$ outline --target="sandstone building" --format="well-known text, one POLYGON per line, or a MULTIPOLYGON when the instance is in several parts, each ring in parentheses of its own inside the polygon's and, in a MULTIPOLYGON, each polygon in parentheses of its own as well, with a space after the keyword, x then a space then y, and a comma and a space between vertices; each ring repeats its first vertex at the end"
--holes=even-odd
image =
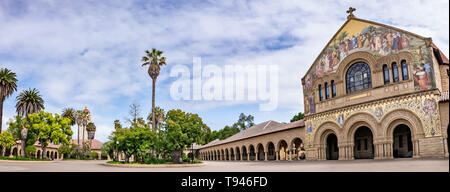
POLYGON ((327 44, 315 60, 302 80, 305 118, 299 121, 288 124, 269 121, 254 126, 224 140, 216 140, 198 148, 200 159, 207 160, 290 160, 294 159, 327 160, 372 159, 448 157, 449 97, 449 60, 436 46, 431 39, 400 29, 371 21, 356 18, 350 8, 347 20, 327 44))

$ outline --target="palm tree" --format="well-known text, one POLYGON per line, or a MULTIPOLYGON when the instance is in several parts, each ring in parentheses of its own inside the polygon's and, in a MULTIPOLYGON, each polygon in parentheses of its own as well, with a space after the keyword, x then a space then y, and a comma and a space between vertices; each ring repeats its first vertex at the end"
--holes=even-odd
MULTIPOLYGON (((17 103, 16 104, 16 109, 18 116, 20 116, 28 118, 29 113, 30 114, 37 113, 44 109, 44 101, 39 93, 38 89, 33 88, 33 89, 29 88, 28 90, 25 90, 20 93, 16 98, 17 103)), ((25 127, 23 127, 21 136, 22 136, 21 144, 22 148, 21 152, 21 156, 25 157, 26 139, 28 129, 25 127)))
POLYGON ((63 117, 67 118, 71 120, 70 125, 72 126, 76 124, 76 111, 72 108, 67 108, 63 109, 62 113, 62 117, 63 117))
POLYGON ((21 116, 26 117, 30 114, 37 113, 44 109, 44 101, 36 88, 31 89, 30 87, 28 90, 25 90, 20 93, 16 98, 17 103, 16 104, 16 109, 17 113, 21 116))
MULTIPOLYGON (((155 107, 155 123, 158 130, 159 130, 159 129, 164 121, 165 121, 165 113, 163 109, 159 107, 155 107)), ((152 119, 153 119, 153 115, 152 114, 154 113, 150 113, 147 118, 147 120, 153 122, 152 119)))
POLYGON ((0 70, 0 134, 2 131, 2 122, 3 108, 3 104, 4 100, 8 97, 15 91, 17 91, 17 84, 16 86, 17 81, 16 74, 8 69, 7 68, 3 68, 1 69, 0 70))
POLYGON ((83 130, 82 136, 83 138, 83 143, 84 141, 84 137, 85 133, 84 132, 85 128, 89 122, 90 120, 90 118, 89 113, 83 110, 79 110, 76 112, 76 116, 75 121, 78 126, 78 136, 77 140, 78 144, 78 148, 81 148, 80 141, 80 128, 84 129, 83 130))
MULTIPOLYGON (((148 72, 149 75, 152 79, 152 114, 155 110, 155 83, 160 71, 160 66, 164 65, 166 64, 165 59, 166 61, 166 58, 161 56, 163 53, 163 51, 158 50, 154 48, 152 48, 152 52, 151 52, 147 50, 145 51, 146 55, 142 57, 142 62, 144 62, 141 66, 149 65, 148 72)), ((152 117, 152 129, 155 133, 156 129, 156 122, 155 117, 152 117)))

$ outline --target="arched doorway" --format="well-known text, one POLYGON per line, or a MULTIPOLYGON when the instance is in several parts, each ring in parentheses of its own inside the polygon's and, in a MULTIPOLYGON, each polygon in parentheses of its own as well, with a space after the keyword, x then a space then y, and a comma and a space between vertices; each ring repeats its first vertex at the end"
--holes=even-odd
POLYGON ((268 145, 268 152, 267 150, 268 155, 267 160, 276 160, 275 151, 275 147, 273 143, 271 142, 269 142, 268 145))
POLYGON ((235 160, 241 160, 241 155, 239 147, 236 147, 235 149, 236 155, 235 160))
POLYGON ((225 149, 225 160, 228 160, 226 161, 230 160, 229 157, 229 153, 228 149, 225 149))
POLYGON ((354 158, 357 159, 373 159, 374 157, 373 135, 371 131, 368 127, 364 126, 362 126, 357 129, 354 136, 354 158))
POLYGON ((242 148, 242 152, 243 156, 242 154, 242 160, 249 160, 248 157, 247 150, 245 146, 243 146, 242 148))
POLYGON ((0 156, 3 156, 3 148, 4 147, 0 146, 0 156))
POLYGON ((333 133, 332 133, 328 135, 326 141, 326 159, 329 160, 338 160, 339 156, 338 140, 336 135, 333 133))
POLYGON ((223 149, 221 151, 221 159, 219 160, 225 160, 225 153, 223 149))
POLYGON ((262 144, 258 144, 258 148, 257 146, 258 152, 258 160, 260 161, 264 161, 265 157, 263 156, 265 155, 264 152, 264 148, 262 144))
POLYGON ((413 157, 413 146, 412 141, 411 132, 410 128, 406 125, 405 124, 401 124, 397 126, 396 126, 393 133, 393 157, 396 158, 409 158, 413 157))
POLYGON ((50 152, 48 150, 46 154, 47 158, 50 158, 50 152))
POLYGON ((297 160, 304 159, 305 159, 305 149, 304 149, 302 140, 299 138, 295 138, 292 142, 293 149, 294 151, 293 156, 294 154, 293 158, 297 160))
POLYGON ((280 146, 278 146, 279 152, 279 160, 287 160, 287 148, 288 146, 286 141, 285 140, 281 140, 278 145, 280 146))
POLYGON ((235 160, 235 158, 234 149, 232 148, 230 148, 231 157, 230 160, 235 160))
POLYGON ((12 154, 13 156, 17 156, 18 155, 18 151, 17 148, 14 148, 12 154))
POLYGON ((41 159, 42 157, 40 149, 39 151, 38 149, 36 157, 37 159, 41 159))
POLYGON ((250 160, 253 161, 256 159, 256 155, 254 146, 252 145, 251 144, 249 148, 250 152, 250 160))
POLYGON ((58 154, 59 153, 55 152, 54 157, 54 159, 58 159, 58 154))

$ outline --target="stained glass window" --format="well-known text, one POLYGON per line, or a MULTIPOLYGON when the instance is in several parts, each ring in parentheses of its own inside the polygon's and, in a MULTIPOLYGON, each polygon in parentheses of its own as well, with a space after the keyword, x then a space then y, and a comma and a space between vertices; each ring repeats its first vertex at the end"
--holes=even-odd
POLYGON ((399 80, 398 68, 396 63, 394 63, 396 62, 392 63, 392 70, 393 78, 393 82, 398 82, 399 80))
POLYGON ((336 95, 336 87, 333 79, 331 82, 332 97, 335 97, 336 95))
POLYGON ((347 70, 346 77, 347 94, 348 93, 350 93, 366 89, 371 88, 371 74, 369 65, 363 62, 358 62, 354 64, 347 70))
POLYGON ((408 80, 409 78, 408 72, 408 68, 405 60, 402 60, 401 63, 402 70, 402 74, 403 80, 408 80))
POLYGON ((383 71, 384 79, 384 83, 385 85, 390 83, 389 74, 389 70, 387 65, 385 65, 387 64, 383 65, 383 71))

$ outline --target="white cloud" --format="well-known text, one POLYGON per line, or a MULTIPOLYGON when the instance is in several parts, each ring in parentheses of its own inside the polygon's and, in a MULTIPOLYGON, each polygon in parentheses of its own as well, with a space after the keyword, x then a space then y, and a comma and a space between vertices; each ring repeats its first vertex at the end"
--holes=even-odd
MULTIPOLYGON (((146 68, 140 67, 140 60, 145 50, 154 47, 164 50, 164 55, 168 57, 168 66, 163 66, 157 87, 159 102, 168 106, 207 110, 225 106, 231 107, 241 105, 241 102, 207 102, 193 106, 190 102, 173 102, 168 95, 170 83, 175 80, 168 76, 171 65, 180 64, 191 65, 193 56, 202 56, 203 64, 251 64, 280 65, 279 110, 288 111, 303 111, 301 78, 330 38, 345 21, 346 9, 350 6, 358 8, 354 15, 360 18, 383 23, 414 32, 420 35, 432 37, 436 45, 445 53, 449 53, 449 16, 448 1, 401 1, 369 2, 360 0, 356 1, 228 1, 168 3, 161 1, 154 1, 146 3, 127 1, 88 2, 82 1, 33 1, 19 6, 13 1, 0 2, 0 64, 16 71, 20 79, 19 88, 37 87, 58 113, 63 107, 85 107, 96 108, 102 117, 98 124, 100 129, 111 130, 113 119, 123 117, 116 115, 126 113, 129 102, 136 99, 148 106, 151 84, 146 68), (276 47, 278 43, 286 48, 276 50, 266 49, 265 46, 276 47)), ((14 110, 14 101, 9 101, 4 107, 10 117, 14 110)), ((109 131, 99 131, 99 138, 105 138, 109 131)))

